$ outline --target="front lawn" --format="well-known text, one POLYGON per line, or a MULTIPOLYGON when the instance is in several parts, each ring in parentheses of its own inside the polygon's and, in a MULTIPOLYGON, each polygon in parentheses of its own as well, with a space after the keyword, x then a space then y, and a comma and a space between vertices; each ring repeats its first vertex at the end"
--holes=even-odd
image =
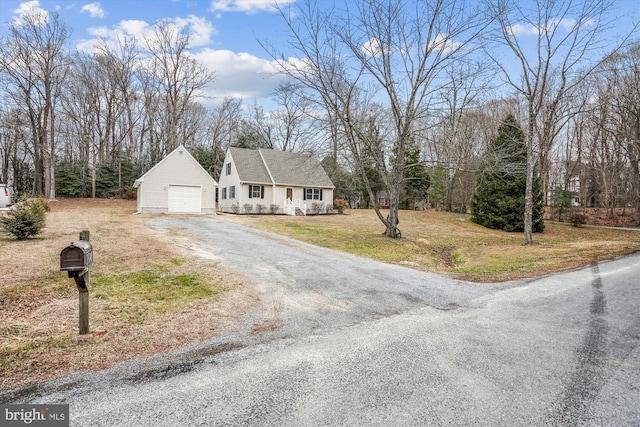
POLYGON ((400 211, 400 227, 403 238, 398 240, 387 239, 383 234, 384 228, 373 210, 348 210, 345 215, 333 215, 298 217, 284 216, 233 216, 235 220, 254 227, 270 231, 322 246, 386 262, 401 264, 426 271, 434 272, 465 280, 484 282, 503 281, 541 275, 587 265, 594 262, 640 251, 640 231, 633 231, 593 227, 575 227, 565 224, 547 222, 544 233, 535 233, 533 245, 523 245, 523 233, 511 233, 487 229, 471 222, 468 215, 428 211, 400 211))

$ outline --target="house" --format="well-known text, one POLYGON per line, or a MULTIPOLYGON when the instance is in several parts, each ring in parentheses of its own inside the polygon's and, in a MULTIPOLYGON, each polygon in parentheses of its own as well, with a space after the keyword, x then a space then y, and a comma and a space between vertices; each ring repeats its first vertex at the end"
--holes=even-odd
POLYGON ((143 175, 135 181, 134 186, 137 190, 137 208, 139 213, 199 213, 216 214, 215 203, 217 183, 188 151, 181 145, 173 151, 143 175))
POLYGON ((228 147, 220 177, 218 205, 220 211, 232 213, 283 213, 291 215, 305 215, 309 212, 326 212, 333 206, 333 191, 335 187, 319 162, 312 154, 286 152, 267 149, 247 149, 228 147))

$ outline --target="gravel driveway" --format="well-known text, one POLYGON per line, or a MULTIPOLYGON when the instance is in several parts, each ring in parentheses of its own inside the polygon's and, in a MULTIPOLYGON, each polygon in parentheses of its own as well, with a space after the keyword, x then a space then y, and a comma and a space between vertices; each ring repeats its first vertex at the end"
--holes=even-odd
POLYGON ((146 219, 147 224, 158 230, 180 230, 180 234, 189 236, 186 246, 195 254, 221 260, 222 264, 236 269, 255 281, 262 303, 260 308, 250 313, 243 323, 249 328, 264 323, 266 328, 278 326, 276 336, 296 336, 320 328, 352 325, 368 319, 384 317, 425 306, 448 310, 466 306, 479 297, 515 285, 510 283, 494 284, 475 284, 459 281, 397 265, 387 264, 304 243, 290 238, 240 225, 220 218, 156 216, 146 219))

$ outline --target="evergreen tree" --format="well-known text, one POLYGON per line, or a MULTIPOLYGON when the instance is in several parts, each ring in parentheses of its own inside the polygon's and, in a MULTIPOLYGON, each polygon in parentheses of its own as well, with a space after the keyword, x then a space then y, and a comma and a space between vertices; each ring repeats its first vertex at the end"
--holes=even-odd
POLYGON ((80 161, 65 161, 57 164, 55 173, 56 195, 63 197, 86 197, 90 196, 91 191, 90 172, 88 167, 80 161))
POLYGON ((218 180, 223 166, 225 154, 221 147, 216 145, 211 148, 202 146, 197 146, 190 148, 190 151, 193 156, 200 164, 214 179, 218 180))
MULTIPOLYGON (((524 219, 527 161, 525 139, 523 132, 514 116, 510 114, 499 127, 497 137, 492 140, 484 157, 475 192, 471 203, 472 221, 488 228, 510 231, 524 231, 524 219)), ((534 184, 533 232, 540 232, 544 231, 543 212, 543 200, 540 179, 536 176, 534 184)))
POLYGON ((143 174, 143 169, 141 164, 132 161, 128 159, 114 160, 104 162, 97 165, 96 174, 96 196, 100 198, 111 197, 122 197, 126 191, 132 189, 132 184, 137 178, 143 174))
POLYGON ((368 207, 373 207, 377 202, 376 197, 380 197, 383 193, 388 196, 384 178, 382 174, 387 170, 387 166, 385 156, 382 137, 378 128, 372 119, 367 129, 366 143, 362 144, 360 154, 360 161, 365 177, 359 174, 358 185, 359 192, 363 195, 368 207), (370 200, 366 187, 365 176, 373 193, 374 200, 370 200))
POLYGON ((420 149, 417 147, 407 149, 405 156, 404 183, 402 198, 401 204, 405 204, 405 208, 412 208, 409 203, 418 199, 427 199, 428 195, 428 191, 431 183, 430 178, 425 166, 420 160, 420 149))
POLYGON ((446 188, 447 172, 446 167, 440 164, 431 169, 430 182, 430 187, 428 192, 430 204, 437 209, 443 209, 446 196, 446 188))

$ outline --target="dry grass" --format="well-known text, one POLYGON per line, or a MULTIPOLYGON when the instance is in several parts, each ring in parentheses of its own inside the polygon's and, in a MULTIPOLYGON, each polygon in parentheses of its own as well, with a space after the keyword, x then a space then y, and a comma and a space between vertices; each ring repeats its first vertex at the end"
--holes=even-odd
POLYGON ((630 231, 592 227, 577 228, 564 224, 547 223, 544 233, 534 234, 535 245, 523 246, 523 233, 510 233, 487 229, 470 222, 468 215, 439 212, 411 211, 400 211, 400 226, 404 238, 395 241, 382 236, 384 228, 372 210, 348 210, 345 215, 334 215, 299 217, 243 215, 229 216, 232 220, 323 246, 387 262, 400 264, 465 280, 484 282, 504 281, 546 274, 583 266, 599 260, 611 259, 618 256, 640 251, 640 231, 630 231))
POLYGON ((136 202, 117 200, 63 200, 51 203, 51 212, 47 213, 47 227, 42 235, 26 241, 16 241, 5 235, 0 236, 0 373, 0 390, 78 371, 102 369, 124 360, 172 350, 188 343, 203 341, 233 326, 237 316, 256 301, 251 289, 240 274, 219 266, 215 260, 193 256, 193 252, 180 244, 182 240, 179 230, 169 236, 146 227, 140 216, 134 216, 136 202), (59 270, 59 252, 71 242, 77 240, 80 230, 90 229, 95 261, 92 270, 92 287, 90 295, 90 327, 94 335, 88 339, 78 339, 78 294, 73 280, 59 270), (139 298, 129 298, 113 279, 136 277, 149 271, 164 279, 184 278, 196 280, 199 291, 190 298, 176 298, 175 294, 158 302, 139 298))

